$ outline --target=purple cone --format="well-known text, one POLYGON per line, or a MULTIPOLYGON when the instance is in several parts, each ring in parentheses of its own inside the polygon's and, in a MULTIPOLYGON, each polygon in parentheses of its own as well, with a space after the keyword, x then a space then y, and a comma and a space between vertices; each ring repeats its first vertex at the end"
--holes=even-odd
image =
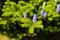
POLYGON ((27 14, 25 12, 24 17, 25 18, 27 18, 27 14))
POLYGON ((44 18, 48 17, 47 16, 47 12, 44 13, 44 18))
POLYGON ((60 4, 58 4, 57 7, 56 12, 59 13, 60 13, 60 4))
POLYGON ((34 24, 37 20, 37 14, 34 14, 33 18, 32 22, 33 21, 34 24))
POLYGON ((40 12, 40 15, 43 16, 44 14, 44 10, 43 8, 40 12))

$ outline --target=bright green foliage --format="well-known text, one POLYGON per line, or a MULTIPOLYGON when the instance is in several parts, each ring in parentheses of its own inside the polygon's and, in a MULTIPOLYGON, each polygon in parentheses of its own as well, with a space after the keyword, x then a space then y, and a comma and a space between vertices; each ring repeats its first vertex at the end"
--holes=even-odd
POLYGON ((30 27, 29 29, 29 33, 34 33, 34 27, 30 27))
POLYGON ((41 20, 39 21, 38 21, 31 26, 35 28, 39 28, 43 29, 43 25, 41 20))
POLYGON ((21 19, 21 23, 23 24, 19 24, 22 26, 20 27, 26 28, 31 26, 32 25, 32 21, 29 19, 28 18, 26 19, 22 18, 24 19, 21 19))
MULTIPOLYGON (((47 34, 50 32, 59 32, 60 30, 60 26, 59 28, 60 24, 60 13, 59 15, 56 11, 57 4, 53 1, 55 0, 50 0, 46 2, 46 1, 47 0, 31 0, 28 2, 22 1, 18 1, 18 3, 17 3, 13 1, 8 0, 5 2, 4 3, 2 11, 3 12, 0 18, 0 26, 3 31, 4 29, 3 33, 12 37, 15 37, 17 39, 15 40, 19 40, 25 36, 29 35, 27 34, 29 33, 32 37, 32 33, 35 37, 35 35, 33 34, 37 33, 35 34, 39 33, 40 34, 41 29, 45 34, 46 32, 44 31, 48 31, 47 34), (44 7, 44 11, 48 13, 47 18, 45 18, 42 16, 40 14, 41 9, 43 9, 43 4, 45 1, 46 3, 46 5, 44 7), (37 16, 37 20, 38 18, 37 22, 34 23, 32 22, 33 16, 36 11, 37 16), (27 13, 28 17, 26 18, 23 17, 24 13, 27 13), (35 31, 35 29, 36 29, 36 30, 35 31), (37 32, 36 33, 36 31, 37 31, 37 32)), ((59 2, 60 2, 60 1, 59 0, 59 2)))

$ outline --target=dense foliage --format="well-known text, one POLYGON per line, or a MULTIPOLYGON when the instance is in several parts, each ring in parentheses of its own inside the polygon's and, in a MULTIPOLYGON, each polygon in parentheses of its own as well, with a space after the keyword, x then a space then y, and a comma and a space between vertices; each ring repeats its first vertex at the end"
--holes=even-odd
MULTIPOLYGON (((56 1, 57 0, 27 0, 29 1, 23 0, 24 1, 20 0, 15 1, 17 0, 5 0, 4 3, 3 8, 1 8, 1 5, 0 7, 0 11, 1 9, 2 13, 0 12, 1 13, 0 18, 0 32, 7 35, 11 37, 13 37, 17 40, 19 40, 25 36, 34 36, 38 34, 42 35, 39 37, 41 37, 41 40, 43 40, 42 36, 44 36, 41 34, 45 34, 48 35, 50 33, 55 32, 59 32, 60 30, 60 26, 59 28, 60 24, 60 3, 59 5, 60 1, 60 0, 56 1)), ((0 6, 1 4, 2 5, 1 3, 0 6)))

